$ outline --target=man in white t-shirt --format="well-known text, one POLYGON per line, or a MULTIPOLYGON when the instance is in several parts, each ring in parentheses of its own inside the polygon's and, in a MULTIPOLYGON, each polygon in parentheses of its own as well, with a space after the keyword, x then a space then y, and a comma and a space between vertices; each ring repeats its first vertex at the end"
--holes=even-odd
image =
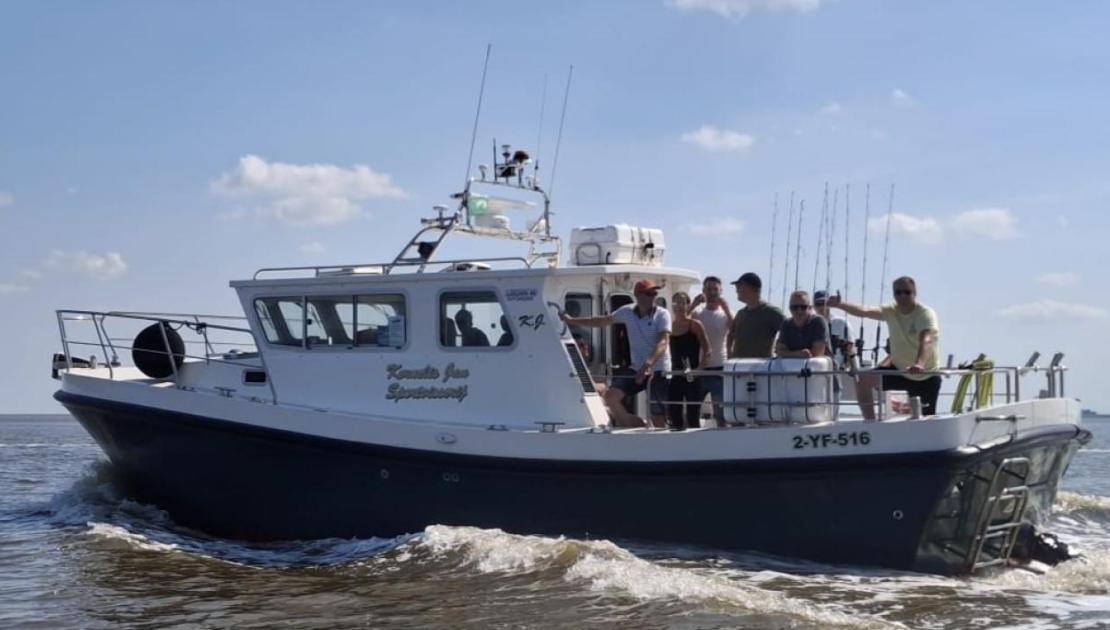
MULTIPOLYGON (((707 276, 703 282, 703 291, 691 303, 690 316, 703 324, 709 343, 709 360, 701 369, 709 371, 721 371, 727 355, 727 337, 732 325, 732 314, 727 302, 723 297, 723 284, 717 276, 707 276)), ((718 426, 724 426, 723 410, 721 406, 723 398, 723 381, 721 376, 702 375, 698 377, 704 391, 708 392, 713 404, 713 414, 718 426)))
POLYGON ((670 378, 662 373, 670 367, 669 341, 672 325, 671 316, 667 309, 658 307, 655 302, 658 286, 651 279, 637 281, 634 288, 635 303, 619 307, 613 314, 591 317, 573 317, 563 313, 562 318, 569 326, 583 326, 604 327, 619 323, 625 325, 628 336, 632 366, 636 371, 634 375, 621 375, 615 376, 604 397, 616 427, 634 427, 645 425, 643 420, 628 412, 624 404, 624 399, 637 394, 650 386, 649 396, 653 424, 658 427, 665 427, 665 409, 663 403, 666 399, 670 378))

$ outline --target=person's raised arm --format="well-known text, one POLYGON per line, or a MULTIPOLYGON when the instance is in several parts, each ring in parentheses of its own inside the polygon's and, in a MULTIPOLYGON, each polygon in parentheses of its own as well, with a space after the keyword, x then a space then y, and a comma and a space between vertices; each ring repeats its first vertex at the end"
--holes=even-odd
POLYGON ((829 296, 827 303, 830 308, 838 308, 853 316, 876 320, 884 320, 881 308, 853 304, 843 301, 839 295, 829 296))
POLYGON ((612 315, 605 315, 585 317, 573 317, 565 314, 565 311, 561 316, 562 321, 569 325, 589 327, 604 327, 613 324, 615 320, 612 315))

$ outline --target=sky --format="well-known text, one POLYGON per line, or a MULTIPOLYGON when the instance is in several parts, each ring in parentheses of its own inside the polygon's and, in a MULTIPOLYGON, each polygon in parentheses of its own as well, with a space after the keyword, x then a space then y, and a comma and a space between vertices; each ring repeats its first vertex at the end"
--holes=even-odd
MULTIPOLYGON (((815 260, 826 183, 838 203, 830 284, 853 301, 878 302, 887 215, 892 209, 886 279, 908 274, 918 280, 919 298, 939 312, 942 354, 965 360, 983 352, 1003 364, 1021 363, 1032 352, 1066 352, 1067 392, 1095 409, 1110 410, 1098 346, 1110 322, 1105 242, 1110 230, 1110 127, 1105 122, 1110 86, 1109 4, 1103 2, 811 0, 611 0, 509 4, 502 2, 5 2, 0 21, 0 321, 8 334, 0 377, 0 413, 56 412, 48 362, 59 348, 56 308, 242 314, 229 280, 247 278, 260 266, 390 261, 434 204, 445 203, 463 184, 486 44, 493 44, 474 163, 487 162, 492 140, 528 149, 540 160, 541 180, 553 188, 555 230, 567 237, 574 226, 626 223, 665 229, 668 264, 730 278, 750 270, 764 275, 774 303, 795 279, 783 276, 790 196, 803 201, 799 285, 811 288, 815 265, 824 286, 825 261, 815 260), (567 71, 574 68, 557 171, 552 158, 567 71), (866 186, 871 185, 869 225, 864 220, 866 186)), ((487 244, 464 239, 442 255, 495 255, 487 244)), ((1031 376, 1025 391, 1044 386, 1031 376)))

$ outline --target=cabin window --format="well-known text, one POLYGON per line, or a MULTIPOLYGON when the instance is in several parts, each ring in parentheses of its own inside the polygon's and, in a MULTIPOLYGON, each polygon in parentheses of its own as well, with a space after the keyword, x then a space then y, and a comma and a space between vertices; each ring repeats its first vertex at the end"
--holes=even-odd
POLYGON ((440 303, 440 344, 445 347, 503 347, 513 345, 514 339, 510 324, 494 291, 451 291, 441 294, 440 303))
MULTIPOLYGON (((599 359, 598 342, 600 330, 592 327, 570 326, 570 332, 575 339, 581 338, 584 342, 586 349, 583 353, 583 359, 591 366, 596 365, 599 359)), ((587 293, 567 293, 564 302, 564 309, 569 316, 576 317, 590 317, 594 315, 594 297, 587 293)))
POLYGON ((255 309, 265 335, 268 342, 279 345, 302 346, 305 335, 306 319, 304 315, 304 297, 270 297, 255 300, 255 309))
POLYGON ((262 298, 255 301, 255 307, 263 333, 271 344, 310 347, 330 346, 353 347, 357 346, 400 347, 406 343, 405 296, 398 294, 369 295, 313 296, 305 298, 284 297, 262 298))

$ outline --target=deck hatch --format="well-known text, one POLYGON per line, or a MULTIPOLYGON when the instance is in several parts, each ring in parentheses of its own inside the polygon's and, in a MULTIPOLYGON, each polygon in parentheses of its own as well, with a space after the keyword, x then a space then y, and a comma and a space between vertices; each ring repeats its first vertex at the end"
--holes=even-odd
POLYGON ((594 385, 592 377, 583 359, 575 342, 565 342, 566 351, 584 391, 588 393, 596 393, 596 389, 594 385))

